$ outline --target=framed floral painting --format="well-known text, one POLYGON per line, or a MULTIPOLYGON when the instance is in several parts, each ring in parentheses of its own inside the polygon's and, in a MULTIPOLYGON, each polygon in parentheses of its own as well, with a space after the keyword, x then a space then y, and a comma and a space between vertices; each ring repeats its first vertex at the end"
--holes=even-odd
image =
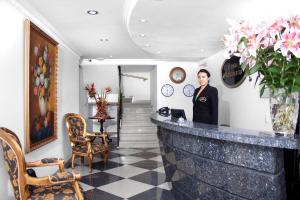
POLYGON ((36 149, 56 139, 57 139, 57 67, 58 43, 39 28, 28 20, 25 20, 25 121, 26 143, 26 151, 27 153, 36 149))

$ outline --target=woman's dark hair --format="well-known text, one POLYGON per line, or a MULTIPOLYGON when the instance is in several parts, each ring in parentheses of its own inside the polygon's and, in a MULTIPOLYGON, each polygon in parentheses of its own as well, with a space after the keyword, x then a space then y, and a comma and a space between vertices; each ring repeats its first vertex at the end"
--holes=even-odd
POLYGON ((210 77, 210 73, 205 69, 200 69, 197 74, 198 76, 200 72, 201 73, 202 71, 202 73, 206 73, 208 78, 210 77))

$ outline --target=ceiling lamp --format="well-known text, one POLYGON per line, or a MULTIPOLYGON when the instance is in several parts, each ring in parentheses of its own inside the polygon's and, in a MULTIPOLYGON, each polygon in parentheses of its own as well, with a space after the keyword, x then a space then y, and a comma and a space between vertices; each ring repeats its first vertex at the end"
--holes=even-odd
POLYGON ((100 38, 100 41, 103 42, 108 42, 110 40, 107 38, 100 38))
POLYGON ((139 22, 143 23, 147 22, 147 19, 142 18, 138 20, 140 21, 139 22))
POLYGON ((97 15, 98 13, 98 11, 94 10, 89 10, 86 12, 90 15, 97 15))

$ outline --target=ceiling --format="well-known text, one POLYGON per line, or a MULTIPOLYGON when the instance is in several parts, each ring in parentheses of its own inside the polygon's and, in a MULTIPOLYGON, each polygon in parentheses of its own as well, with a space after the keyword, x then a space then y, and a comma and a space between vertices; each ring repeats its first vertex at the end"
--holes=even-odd
POLYGON ((222 39, 228 28, 227 19, 232 19, 238 21, 244 19, 250 19, 260 21, 271 19, 277 16, 284 16, 294 14, 300 14, 300 0, 294 0, 216 0, 101 0, 14 0, 20 4, 36 16, 41 16, 46 19, 49 23, 68 45, 83 58, 114 59, 155 59, 178 60, 190 60, 197 61, 214 54, 223 49, 222 39), (87 10, 92 10, 100 12, 93 16, 87 14, 87 10), (100 41, 106 37, 108 41, 100 41))

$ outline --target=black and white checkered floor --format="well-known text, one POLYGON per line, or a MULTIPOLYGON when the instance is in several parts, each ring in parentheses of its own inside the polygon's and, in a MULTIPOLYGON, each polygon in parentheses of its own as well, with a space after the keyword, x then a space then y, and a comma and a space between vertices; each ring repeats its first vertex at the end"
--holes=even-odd
MULTIPOLYGON (((116 149, 110 151, 108 163, 107 161, 106 166, 100 157, 95 157, 93 163, 93 170, 91 174, 86 164, 81 164, 80 158, 76 159, 75 171, 81 173, 81 178, 80 183, 84 191, 86 200, 120 200, 124 199, 133 200, 175 200, 175 199, 171 192, 171 183, 165 181, 165 173, 159 149, 116 149)), ((69 167, 66 171, 72 171, 69 167)))

